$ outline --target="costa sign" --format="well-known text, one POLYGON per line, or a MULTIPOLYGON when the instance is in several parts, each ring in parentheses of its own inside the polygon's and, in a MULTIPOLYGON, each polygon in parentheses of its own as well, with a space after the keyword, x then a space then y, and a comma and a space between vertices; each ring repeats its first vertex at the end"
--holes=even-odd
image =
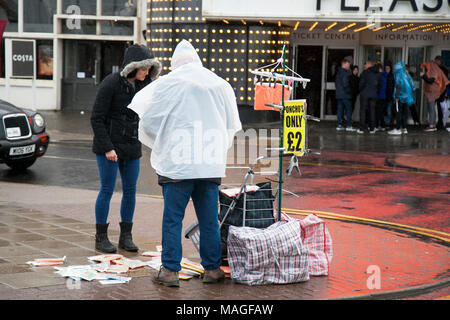
POLYGON ((34 78, 35 68, 35 40, 11 40, 11 51, 12 69, 11 76, 18 78, 34 78))

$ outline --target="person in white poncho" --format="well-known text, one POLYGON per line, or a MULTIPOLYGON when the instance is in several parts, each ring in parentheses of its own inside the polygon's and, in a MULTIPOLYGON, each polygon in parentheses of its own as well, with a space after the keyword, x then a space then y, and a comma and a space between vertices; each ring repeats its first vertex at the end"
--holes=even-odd
POLYGON ((176 48, 171 61, 172 72, 156 80, 136 94, 129 107, 140 116, 139 140, 152 149, 151 164, 158 175, 158 183, 162 186, 164 199, 164 212, 162 230, 162 268, 153 281, 169 286, 179 286, 178 273, 181 269, 182 249, 181 240, 182 222, 189 199, 192 197, 200 228, 200 254, 205 272, 202 282, 213 283, 222 280, 224 275, 220 269, 221 259, 220 235, 218 221, 218 186, 225 175, 227 151, 233 144, 234 135, 242 128, 238 113, 235 94, 230 84, 204 67, 194 47, 188 41, 182 40, 176 48))

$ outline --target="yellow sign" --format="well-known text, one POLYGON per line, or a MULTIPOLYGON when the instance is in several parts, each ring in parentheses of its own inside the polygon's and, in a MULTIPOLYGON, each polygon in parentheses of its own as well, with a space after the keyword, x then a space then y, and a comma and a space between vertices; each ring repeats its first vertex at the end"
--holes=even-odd
POLYGON ((305 154, 306 134, 305 125, 306 121, 303 116, 305 115, 306 111, 306 100, 295 100, 291 101, 286 101, 284 105, 284 117, 283 140, 283 147, 285 148, 285 152, 290 154, 294 154, 298 156, 302 156, 305 154))

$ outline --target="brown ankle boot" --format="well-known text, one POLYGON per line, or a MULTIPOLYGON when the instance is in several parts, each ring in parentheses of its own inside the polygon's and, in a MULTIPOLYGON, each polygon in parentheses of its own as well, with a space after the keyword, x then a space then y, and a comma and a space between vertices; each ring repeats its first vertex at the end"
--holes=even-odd
POLYGON ((162 284, 165 286, 170 287, 179 287, 179 276, 178 272, 174 271, 171 271, 161 266, 157 276, 153 277, 153 281, 157 283, 162 284))
POLYGON ((203 276, 203 283, 216 283, 221 281, 224 280, 225 276, 224 272, 219 268, 215 270, 205 270, 205 272, 203 276))

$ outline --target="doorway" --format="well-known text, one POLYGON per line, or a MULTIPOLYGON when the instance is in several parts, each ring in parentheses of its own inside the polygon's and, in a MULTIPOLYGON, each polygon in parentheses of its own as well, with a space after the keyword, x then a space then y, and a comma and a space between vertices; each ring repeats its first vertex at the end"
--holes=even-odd
POLYGON ((128 42, 110 41, 67 40, 64 40, 64 55, 63 68, 62 91, 62 100, 61 104, 63 109, 85 110, 91 111, 94 103, 98 85, 107 75, 113 72, 118 72, 122 63, 125 50, 128 42))
POLYGON ((327 60, 326 58, 325 83, 325 99, 324 108, 322 109, 322 113, 321 118, 335 120, 337 113, 337 106, 336 91, 335 80, 337 71, 340 66, 343 59, 347 59, 352 66, 354 63, 354 56, 355 48, 327 48, 326 53, 327 60))
POLYGON ((310 79, 311 81, 304 89, 303 86, 299 85, 296 90, 296 95, 297 99, 306 99, 308 104, 307 113, 312 116, 319 117, 321 116, 321 102, 322 80, 323 54, 323 46, 298 46, 297 49, 296 62, 297 60, 296 70, 302 77, 310 79))

